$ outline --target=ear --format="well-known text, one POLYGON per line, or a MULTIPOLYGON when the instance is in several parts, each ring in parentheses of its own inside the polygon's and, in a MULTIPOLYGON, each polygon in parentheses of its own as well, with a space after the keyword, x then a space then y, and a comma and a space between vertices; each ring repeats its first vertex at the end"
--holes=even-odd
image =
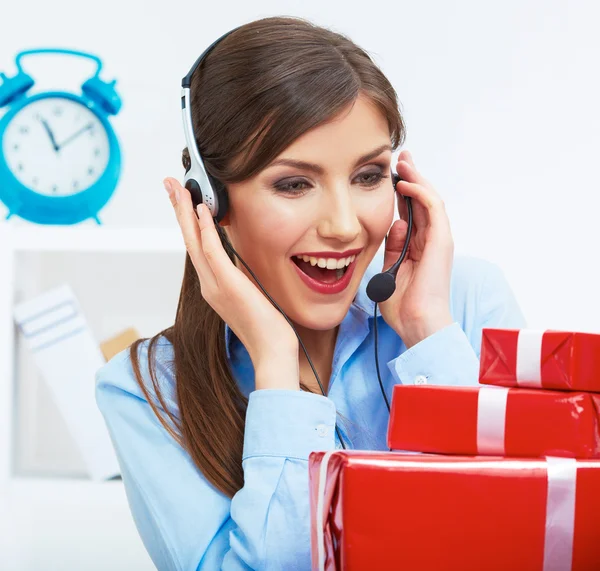
POLYGON ((221 227, 225 227, 230 225, 230 221, 229 212, 227 212, 224 217, 223 217, 219 223, 219 224, 221 227))

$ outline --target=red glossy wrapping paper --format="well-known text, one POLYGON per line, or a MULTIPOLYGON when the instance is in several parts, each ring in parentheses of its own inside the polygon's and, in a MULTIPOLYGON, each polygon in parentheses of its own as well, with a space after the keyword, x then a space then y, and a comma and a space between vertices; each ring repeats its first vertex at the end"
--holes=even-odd
MULTIPOLYGON (((564 541, 555 547, 545 540, 547 532, 548 468, 544 459, 517 460, 501 458, 457 457, 352 451, 339 451, 328 457, 323 499, 319 507, 319 485, 322 462, 327 453, 313 452, 309 460, 313 569, 433 571, 542 571, 558 569, 552 548, 565 549, 564 541), (324 526, 320 536, 318 518, 323 514, 324 526)), ((594 460, 580 461, 561 459, 578 465, 575 474, 574 519, 571 542, 567 554, 570 571, 591 571, 600 568, 600 462, 594 460)))
POLYGON ((584 459, 600 457, 600 394, 536 389, 485 387, 459 387, 395 385, 393 391, 388 437, 388 447, 393 450, 465 455, 487 454, 516 457, 562 456, 584 459), (503 423, 493 420, 494 412, 479 398, 481 390, 493 396, 506 394, 503 423), (491 439, 499 445, 490 450, 485 443, 491 439), (481 433, 487 422, 490 426, 487 437, 481 433))
MULTIPOLYGON (((482 332, 479 379, 482 384, 509 386, 527 386, 526 380, 519 372, 524 362, 535 360, 535 368, 539 377, 540 388, 600 392, 600 334, 544 330, 539 351, 521 351, 519 347, 521 330, 485 328, 482 332)), ((522 330, 525 334, 530 330, 522 330)))

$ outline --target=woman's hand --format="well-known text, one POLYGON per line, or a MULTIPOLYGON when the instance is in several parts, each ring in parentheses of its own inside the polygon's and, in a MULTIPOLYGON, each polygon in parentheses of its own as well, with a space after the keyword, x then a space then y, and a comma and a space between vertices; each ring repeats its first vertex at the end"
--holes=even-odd
MULTIPOLYGON (((399 267, 394 295, 380 305, 381 313, 385 320, 400 336, 408 348, 444 327, 453 323, 450 308, 450 282, 454 252, 454 245, 449 222, 443 202, 430 183, 416 170, 412 157, 408 151, 402 151, 398 157, 397 172, 402 180, 396 185, 397 193, 412 198, 413 222, 412 233, 406 257, 399 267)), ((398 196, 400 219, 394 222, 388 236, 384 260, 384 269, 388 268, 399 258, 405 242, 408 225, 408 210, 404 198, 398 196)))
POLYGON ((256 389, 299 389, 298 341, 291 327, 282 315, 247 276, 231 262, 221 242, 208 208, 202 203, 198 208, 198 219, 194 211, 190 194, 176 179, 168 177, 164 182, 183 235, 185 246, 198 275, 202 296, 230 327, 247 349, 255 367, 256 389))

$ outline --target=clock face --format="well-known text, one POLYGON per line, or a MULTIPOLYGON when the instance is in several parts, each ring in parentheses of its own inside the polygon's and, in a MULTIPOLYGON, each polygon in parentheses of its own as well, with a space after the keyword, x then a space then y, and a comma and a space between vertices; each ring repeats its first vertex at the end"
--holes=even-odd
POLYGON ((73 100, 57 97, 50 97, 35 100, 19 110, 9 123, 5 131, 2 148, 7 165, 21 184, 40 194, 50 196, 66 196, 78 193, 92 186, 103 174, 109 159, 109 141, 105 130, 99 118, 83 104, 73 100))

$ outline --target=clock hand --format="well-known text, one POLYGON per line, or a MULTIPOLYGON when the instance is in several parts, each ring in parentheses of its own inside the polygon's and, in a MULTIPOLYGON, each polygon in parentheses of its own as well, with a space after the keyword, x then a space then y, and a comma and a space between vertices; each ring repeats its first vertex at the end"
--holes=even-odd
POLYGON ((64 141, 59 145, 58 144, 58 149, 59 149, 65 146, 65 145, 73 140, 87 130, 93 127, 94 123, 89 123, 89 124, 85 126, 73 134, 64 141))
POLYGON ((53 146, 54 150, 57 151, 59 150, 59 146, 57 144, 52 131, 51 130, 48 124, 44 119, 40 119, 40 120, 49 136, 53 146))

